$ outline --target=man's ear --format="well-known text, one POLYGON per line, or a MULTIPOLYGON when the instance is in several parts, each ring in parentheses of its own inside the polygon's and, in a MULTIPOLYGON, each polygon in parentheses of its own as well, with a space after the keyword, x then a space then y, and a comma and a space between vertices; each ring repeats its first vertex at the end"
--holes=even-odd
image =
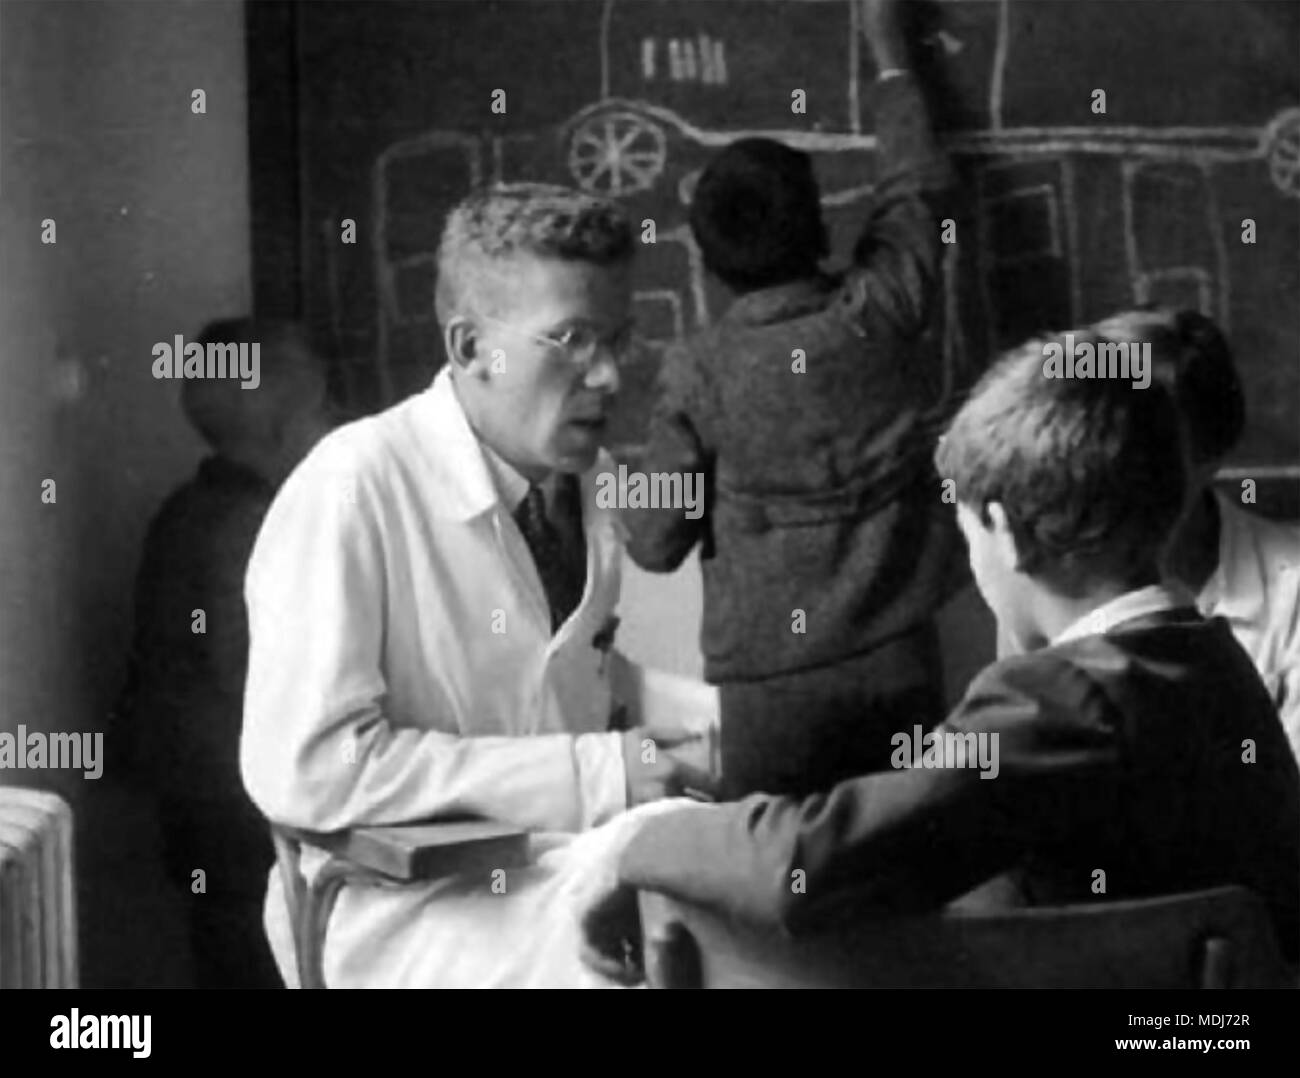
POLYGON ((997 556, 1009 573, 1021 571, 1022 562, 1015 535, 1004 508, 1000 502, 993 501, 985 505, 985 512, 990 522, 989 529, 993 542, 993 548, 997 556))
POLYGON ((454 315, 447 320, 443 328, 444 347, 449 361, 464 374, 477 374, 475 367, 480 352, 478 331, 472 320, 463 315, 454 315))

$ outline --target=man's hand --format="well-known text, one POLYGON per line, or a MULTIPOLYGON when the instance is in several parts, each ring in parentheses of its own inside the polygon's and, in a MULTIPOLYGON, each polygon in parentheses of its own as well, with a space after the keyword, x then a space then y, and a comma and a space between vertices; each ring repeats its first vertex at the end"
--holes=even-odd
POLYGON ((637 891, 633 888, 617 885, 600 893, 581 914, 582 945, 581 958, 586 965, 598 973, 623 985, 636 985, 644 980, 642 928, 639 915, 637 891))
POLYGON ((908 65, 908 55, 902 27, 901 10, 902 0, 857 0, 859 7, 859 19, 861 30, 870 49, 878 72, 890 69, 906 69, 908 65))
POLYGON ((711 774, 709 740, 705 735, 672 728, 641 726, 623 733, 623 751, 627 780, 628 807, 667 797, 680 796, 691 791, 714 797, 718 783, 717 777, 711 774))

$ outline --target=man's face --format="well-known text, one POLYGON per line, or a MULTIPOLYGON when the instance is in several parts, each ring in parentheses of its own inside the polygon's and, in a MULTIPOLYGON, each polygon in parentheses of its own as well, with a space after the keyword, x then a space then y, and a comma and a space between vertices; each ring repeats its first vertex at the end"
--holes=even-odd
POLYGON ((471 373, 475 375, 479 432, 511 464, 529 479, 537 479, 552 471, 583 472, 594 463, 619 379, 614 357, 605 345, 628 328, 631 303, 630 265, 605 266, 524 255, 497 266, 498 295, 486 297, 494 310, 491 318, 474 319, 479 331, 471 373), (602 342, 592 366, 584 373, 566 349, 533 338, 559 338, 573 328, 602 342))

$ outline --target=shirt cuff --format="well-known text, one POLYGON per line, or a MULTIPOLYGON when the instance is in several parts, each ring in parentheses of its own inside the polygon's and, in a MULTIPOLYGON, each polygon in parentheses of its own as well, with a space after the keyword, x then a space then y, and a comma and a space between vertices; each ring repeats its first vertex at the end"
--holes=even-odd
POLYGON ((620 732, 581 734, 575 740, 575 753, 578 771, 581 812, 580 827, 584 830, 598 826, 627 809, 627 780, 622 745, 623 737, 620 732))
POLYGON ((664 882, 691 876, 693 872, 691 838, 698 833, 698 825, 708 821, 716 821, 728 807, 703 804, 688 798, 671 798, 640 805, 626 813, 618 825, 622 832, 621 853, 618 866, 619 879, 623 885, 652 888, 664 882))

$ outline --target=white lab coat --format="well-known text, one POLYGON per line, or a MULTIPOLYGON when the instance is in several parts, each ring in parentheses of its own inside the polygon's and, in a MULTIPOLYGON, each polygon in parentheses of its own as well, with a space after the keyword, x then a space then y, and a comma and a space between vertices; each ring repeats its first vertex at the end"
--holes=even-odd
MULTIPOLYGON (((339 898, 325 942, 325 977, 330 986, 499 986, 600 984, 578 962, 575 912, 583 890, 602 885, 617 839, 617 827, 575 836, 622 813, 626 796, 620 734, 608 731, 614 656, 593 643, 616 609, 622 548, 613 514, 595 506, 594 475, 613 466, 605 454, 582 480, 588 562, 587 589, 577 610, 552 638, 545 595, 528 548, 496 488, 445 369, 427 390, 379 414, 328 435, 285 482, 259 534, 245 583, 251 635, 241 760, 245 784, 269 819, 313 831, 422 820, 445 814, 473 814, 516 824, 534 831, 535 865, 506 873, 504 895, 488 875, 393 891, 349 886, 339 898)), ((273 871, 267 903, 267 928, 281 971, 294 984, 292 944, 279 880, 273 871)), ((309 876, 323 857, 311 850, 302 865, 309 876)))
POLYGON ((1293 752, 1300 763, 1300 527, 1271 520, 1245 510, 1216 491, 1220 520, 1219 563, 1197 597, 1197 606, 1205 617, 1220 616, 1226 618, 1237 640, 1248 653, 1275 702, 1293 752))

